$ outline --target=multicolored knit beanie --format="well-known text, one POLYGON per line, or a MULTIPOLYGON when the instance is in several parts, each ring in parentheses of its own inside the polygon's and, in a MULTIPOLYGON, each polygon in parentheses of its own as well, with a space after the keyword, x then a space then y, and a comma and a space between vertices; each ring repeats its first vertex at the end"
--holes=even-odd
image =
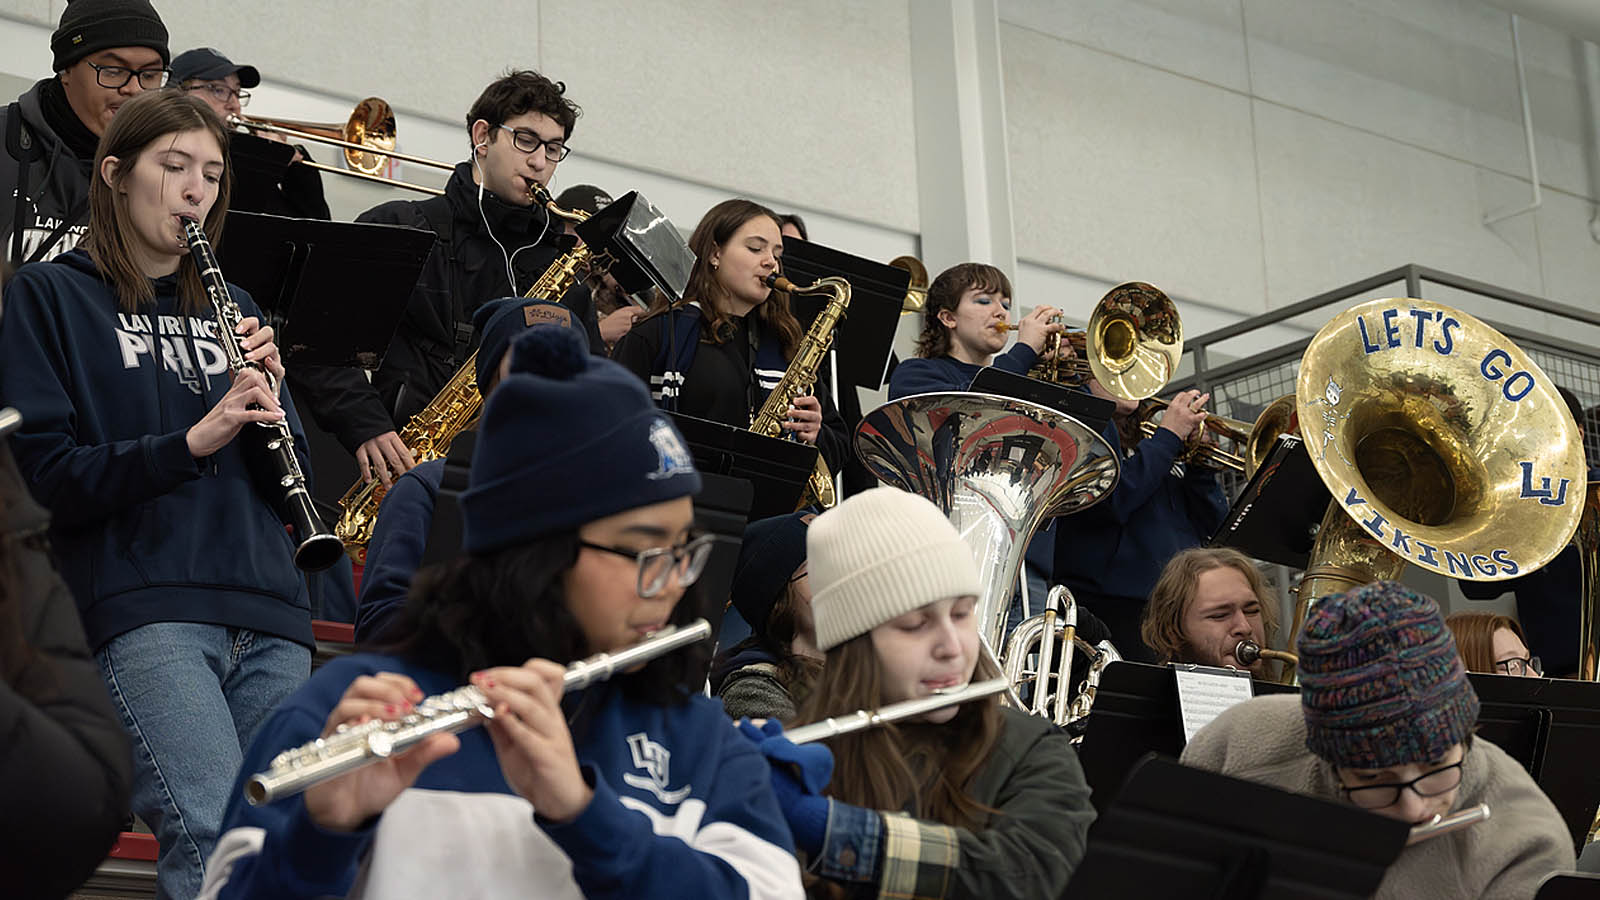
POLYGON ((1479 703, 1436 602, 1396 582, 1376 582, 1315 603, 1307 617, 1298 644, 1302 704, 1309 750, 1335 766, 1371 769, 1439 760, 1453 744, 1464 741, 1478 723, 1479 703))

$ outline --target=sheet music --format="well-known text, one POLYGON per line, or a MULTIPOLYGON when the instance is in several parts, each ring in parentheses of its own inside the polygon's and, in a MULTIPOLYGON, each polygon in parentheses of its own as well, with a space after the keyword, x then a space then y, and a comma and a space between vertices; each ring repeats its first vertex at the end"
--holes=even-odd
POLYGON ((1227 708, 1253 697, 1253 685, 1248 671, 1186 664, 1173 664, 1186 743, 1201 729, 1227 708))

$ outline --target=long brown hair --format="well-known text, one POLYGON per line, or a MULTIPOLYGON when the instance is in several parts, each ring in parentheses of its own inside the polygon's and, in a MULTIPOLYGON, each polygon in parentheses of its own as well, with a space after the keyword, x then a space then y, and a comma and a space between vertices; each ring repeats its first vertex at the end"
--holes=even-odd
POLYGON ((1006 275, 998 268, 985 264, 969 262, 956 265, 940 273, 929 286, 923 310, 922 330, 917 339, 915 353, 920 358, 940 358, 949 354, 952 345, 950 328, 938 318, 941 311, 955 312, 964 293, 970 289, 999 293, 1006 297, 1012 297, 1011 285, 1006 275))
MULTIPOLYGON (((133 251, 126 195, 118 190, 143 153, 165 135, 204 129, 216 139, 225 161, 217 196, 202 226, 213 244, 219 243, 231 193, 231 167, 228 163, 229 135, 214 112, 199 99, 174 88, 140 93, 122 105, 101 139, 94 163, 89 194, 90 219, 83 245, 118 296, 120 308, 133 313, 153 301, 154 289, 149 278, 138 268, 133 251), (107 157, 115 157, 120 161, 109 183, 100 175, 102 164, 107 157)), ((179 309, 189 315, 207 307, 205 292, 192 256, 185 255, 177 269, 179 309)))
MULTIPOLYGON (((717 280, 711 260, 717 250, 728 243, 744 224, 758 216, 765 216, 778 225, 781 219, 772 210, 747 199, 736 198, 717 203, 700 220, 689 240, 689 247, 696 257, 685 291, 685 299, 700 301, 701 314, 701 340, 706 343, 719 344, 726 342, 732 334, 732 317, 728 310, 729 299, 726 290, 717 280)), ((777 333, 784 359, 791 360, 802 336, 802 330, 791 310, 788 295, 775 290, 770 297, 751 312, 770 333, 777 333)), ((668 309, 663 299, 651 311, 652 318, 668 309)))
MULTIPOLYGON (((909 810, 913 815, 957 827, 978 828, 996 811, 973 799, 968 791, 985 763, 1003 728, 997 697, 964 704, 954 718, 943 724, 888 725, 837 737, 827 741, 835 757, 834 775, 826 793, 839 800, 872 809, 895 811, 909 810)), ((820 676, 801 705, 796 721, 813 722, 863 709, 874 710, 884 705, 880 665, 869 634, 863 634, 829 650, 820 676)), ((981 657, 974 674, 974 682, 994 677, 999 674, 981 657)))
POLYGON ((1233 568, 1242 575, 1261 605, 1265 639, 1270 643, 1277 629, 1276 602, 1267 589, 1264 579, 1252 561, 1239 551, 1227 547, 1197 548, 1183 550, 1169 560, 1152 591, 1141 618, 1140 635, 1143 641, 1155 654, 1160 664, 1184 660, 1189 645, 1183 631, 1183 619, 1197 592, 1199 579, 1204 572, 1219 568, 1233 568))
POLYGON ((1469 672, 1489 674, 1504 674, 1497 669, 1493 644, 1493 634, 1503 628, 1510 630, 1526 646, 1527 640, 1517 620, 1504 615, 1480 612, 1453 613, 1444 622, 1453 634, 1456 647, 1465 667, 1469 672))

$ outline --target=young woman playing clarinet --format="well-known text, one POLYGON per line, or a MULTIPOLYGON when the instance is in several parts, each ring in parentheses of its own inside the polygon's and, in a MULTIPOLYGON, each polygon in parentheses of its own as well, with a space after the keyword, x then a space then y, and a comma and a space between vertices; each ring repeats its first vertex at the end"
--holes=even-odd
MULTIPOLYGON (((88 231, 79 249, 21 269, 6 287, 4 328, 0 330, 0 393, 25 416, 11 446, 29 490, 52 514, 50 537, 118 716, 134 742, 132 809, 152 828, 161 846, 156 885, 161 897, 193 897, 221 825, 232 774, 261 719, 308 676, 313 642, 305 583, 292 561, 293 543, 246 466, 240 430, 286 420, 303 449, 296 411, 256 370, 231 378, 217 322, 184 238, 184 219, 195 219, 213 238, 220 235, 229 197, 228 136, 212 111, 196 98, 172 91, 151 91, 124 103, 100 141, 93 172, 88 231)), ((270 328, 258 327, 258 313, 247 293, 231 288, 243 314, 236 337, 246 357, 281 379, 283 370, 270 328)))
MULTIPOLYGON (((908 898, 1059 897, 1081 856, 1094 813, 1085 779, 1067 735, 1045 720, 1003 707, 992 697, 931 712, 920 720, 837 736, 826 741, 832 757, 815 745, 795 747, 775 724, 739 726, 773 760, 772 781, 782 809, 822 894, 908 898)), ((921 497, 882 486, 850 497, 812 522, 807 538, 816 644, 828 654, 819 680, 802 704, 797 721, 809 723, 925 696, 998 675, 979 660, 979 637, 973 608, 981 583, 968 547, 936 506, 921 497)))
POLYGON ((654 659, 641 669, 563 696, 563 667, 594 653, 621 650, 659 629, 696 618, 698 599, 687 592, 709 557, 710 539, 692 534, 692 503, 701 482, 683 441, 632 374, 589 351, 573 329, 540 324, 516 338, 510 369, 486 403, 462 510, 464 556, 419 574, 395 630, 390 654, 344 656, 319 669, 306 686, 273 714, 246 756, 243 776, 266 769, 274 756, 350 724, 403 717, 422 699, 469 683, 482 690, 495 714, 488 727, 431 736, 404 753, 310 787, 303 795, 249 807, 236 789, 204 896, 281 898, 333 896, 797 897, 801 879, 762 755, 728 725, 719 703, 701 695, 707 653, 688 650, 654 659), (577 478, 602 451, 608 459, 603 479, 577 478))
MULTIPOLYGON (((640 377, 663 408, 741 428, 748 427, 788 367, 804 332, 789 307, 787 296, 770 288, 764 279, 781 271, 782 240, 777 214, 749 200, 733 199, 716 204, 698 223, 688 244, 697 257, 686 288, 687 302, 670 308, 661 305, 617 342, 612 357, 640 377)), ((815 395, 796 397, 784 428, 804 443, 815 444, 832 471, 838 471, 849 451, 847 433, 825 388, 826 378, 818 378, 815 395)))

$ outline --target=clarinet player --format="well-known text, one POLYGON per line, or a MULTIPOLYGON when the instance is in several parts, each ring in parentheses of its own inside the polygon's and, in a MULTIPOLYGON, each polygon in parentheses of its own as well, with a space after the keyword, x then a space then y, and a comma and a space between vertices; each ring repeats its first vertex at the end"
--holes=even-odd
MULTIPOLYGON (((0 331, 0 395, 24 413, 26 425, 11 439, 15 458, 32 494, 52 513, 51 538, 115 708, 134 745, 133 808, 159 840, 158 897, 192 897, 198 892, 242 752, 265 715, 307 678, 313 641, 305 585, 292 561, 293 542, 247 469, 238 434, 255 423, 287 422, 300 448, 305 445, 295 409, 253 368, 230 379, 222 339, 183 234, 185 218, 199 220, 211 236, 220 236, 228 200, 227 135, 212 112, 194 97, 163 90, 140 95, 125 103, 100 141, 90 191, 90 223, 82 246, 51 261, 23 267, 5 289, 5 325, 0 331)), ((237 333, 245 357, 281 380, 284 373, 271 329, 259 326, 259 311, 246 293, 233 287, 243 314, 237 333)))

